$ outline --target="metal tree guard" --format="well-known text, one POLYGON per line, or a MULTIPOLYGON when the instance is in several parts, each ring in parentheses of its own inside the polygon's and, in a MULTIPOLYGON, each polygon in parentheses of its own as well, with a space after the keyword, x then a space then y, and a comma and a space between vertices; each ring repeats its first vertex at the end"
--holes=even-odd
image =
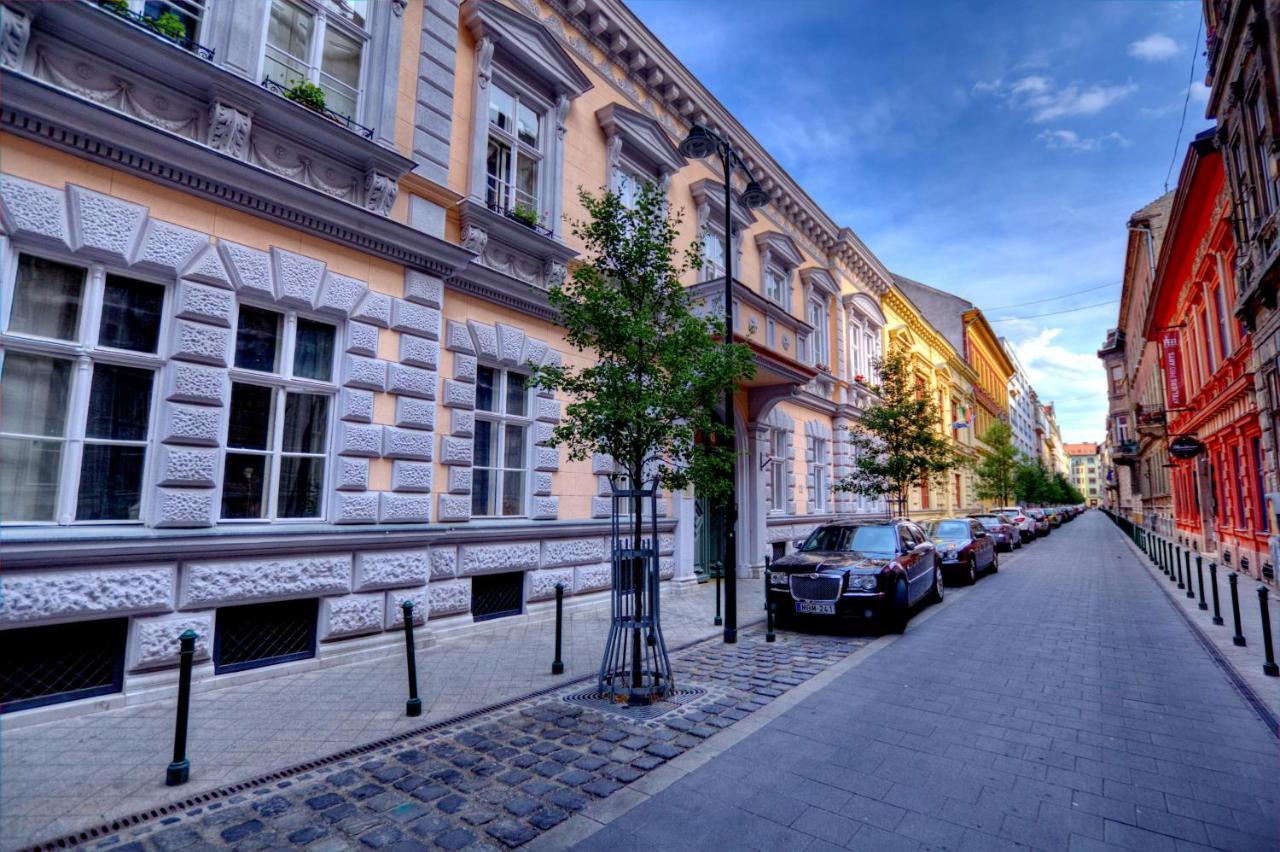
POLYGON ((647 704, 663 699, 673 688, 673 677, 660 623, 658 536, 657 525, 657 484, 649 488, 616 490, 611 492, 612 594, 612 614, 610 630, 598 678, 598 692, 618 703, 647 704), (631 509, 635 500, 649 508, 648 538, 641 537, 639 549, 635 547, 634 529, 622 525, 631 519, 631 509))

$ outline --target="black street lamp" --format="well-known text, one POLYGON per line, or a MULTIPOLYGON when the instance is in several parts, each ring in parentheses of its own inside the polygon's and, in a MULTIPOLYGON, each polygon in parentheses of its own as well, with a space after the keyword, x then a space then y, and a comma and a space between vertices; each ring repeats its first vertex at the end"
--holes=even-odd
MULTIPOLYGON (((732 180, 733 169, 737 165, 749 182, 740 197, 741 204, 750 209, 761 207, 769 203, 769 195, 752 176, 746 164, 726 137, 700 124, 694 124, 679 147, 680 153, 691 159, 703 159, 715 153, 719 155, 723 164, 724 202, 724 302, 725 344, 731 344, 733 339, 733 280, 732 211, 733 203, 732 180)), ((736 552, 735 535, 737 520, 736 463, 729 487, 727 517, 723 525, 725 539, 722 572, 724 576, 724 643, 735 643, 737 638, 736 581, 736 552)), ((736 443, 736 417, 733 402, 734 388, 725 391, 724 408, 724 422, 731 440, 736 443)))

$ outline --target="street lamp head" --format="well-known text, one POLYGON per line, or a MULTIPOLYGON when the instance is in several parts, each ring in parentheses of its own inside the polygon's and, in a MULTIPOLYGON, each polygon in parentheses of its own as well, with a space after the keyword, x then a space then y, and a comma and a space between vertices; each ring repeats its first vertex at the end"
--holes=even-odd
POLYGON ((717 147, 717 141, 703 125, 694 124, 686 137, 680 144, 678 150, 683 156, 693 159, 703 159, 714 153, 717 147))
POLYGON ((754 209, 762 207, 769 203, 770 198, 768 194, 757 181, 751 180, 746 187, 741 196, 741 203, 749 209, 754 209))

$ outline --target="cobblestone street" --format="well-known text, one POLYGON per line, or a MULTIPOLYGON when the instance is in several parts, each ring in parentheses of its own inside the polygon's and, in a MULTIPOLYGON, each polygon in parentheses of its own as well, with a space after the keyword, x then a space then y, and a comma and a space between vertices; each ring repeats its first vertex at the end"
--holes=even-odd
POLYGON ((1271 849, 1278 839, 1277 740, 1138 565, 1128 541, 1098 512, 1005 559, 1002 571, 918 614, 903 637, 824 636, 786 632, 768 645, 759 626, 748 630, 735 648, 711 638, 674 655, 685 702, 647 720, 563 700, 589 686, 583 682, 459 723, 430 727, 420 734, 176 808, 86 844, 91 848, 137 849, 236 848, 498 848, 509 847, 617 849, 1034 848, 1271 849))

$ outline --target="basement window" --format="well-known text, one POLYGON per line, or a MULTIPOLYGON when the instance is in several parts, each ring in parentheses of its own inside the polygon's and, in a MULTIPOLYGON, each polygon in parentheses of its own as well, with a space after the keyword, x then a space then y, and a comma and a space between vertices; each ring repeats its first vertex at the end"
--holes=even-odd
POLYGON ((472 577, 472 614, 476 622, 522 614, 524 572, 516 571, 472 577))
POLYGON ((217 610, 213 656, 217 675, 315 657, 318 598, 299 600, 226 607, 217 610))
POLYGON ((5 662, 0 668, 0 714, 118 692, 122 690, 128 619, 118 618, 47 626, 19 628, 0 631, 0 658, 5 662))

